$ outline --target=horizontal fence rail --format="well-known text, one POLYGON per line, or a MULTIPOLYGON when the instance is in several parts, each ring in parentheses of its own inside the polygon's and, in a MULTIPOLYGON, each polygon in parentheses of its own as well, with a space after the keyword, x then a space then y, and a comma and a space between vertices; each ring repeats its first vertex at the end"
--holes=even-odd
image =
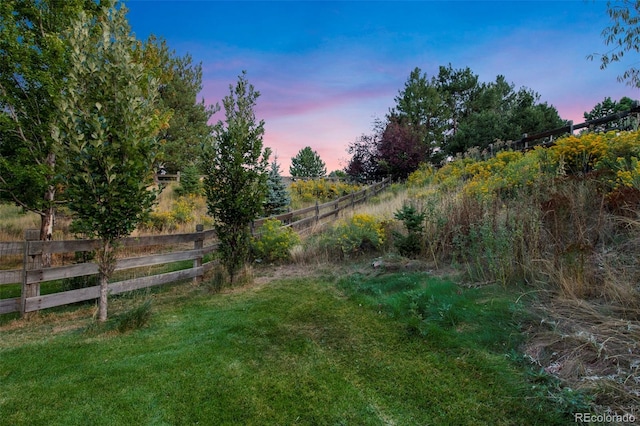
MULTIPOLYGON (((0 286, 11 285, 21 285, 20 296, 0 299, 0 314, 19 312, 23 315, 30 312, 99 298, 99 285, 41 295, 41 283, 98 275, 98 265, 90 261, 63 264, 47 267, 42 267, 41 260, 44 254, 56 255, 62 259, 70 253, 89 253, 100 247, 100 240, 84 239, 61 241, 41 241, 37 239, 40 233, 27 230, 25 241, 13 242, 0 242, 0 252, 3 257, 22 258, 22 269, 0 270, 0 286)), ((205 274, 215 266, 215 261, 202 262, 206 256, 216 251, 218 245, 214 230, 204 230, 199 224, 196 232, 192 233, 130 237, 119 240, 120 251, 126 253, 131 252, 137 255, 119 258, 114 271, 128 271, 192 260, 191 266, 180 270, 155 274, 146 273, 142 276, 109 283, 109 293, 113 295, 184 280, 200 281, 205 274), (165 252, 149 254, 149 251, 165 250, 165 252)), ((365 201, 377 194, 389 185, 391 179, 386 179, 357 192, 346 195, 328 203, 320 204, 272 217, 300 232, 310 229, 327 218, 336 219, 340 211, 365 201)), ((258 230, 267 218, 253 221, 252 231, 258 230)))
MULTIPOLYGON (((564 126, 554 129, 530 135, 524 134, 521 139, 514 141, 509 141, 504 148, 509 149, 525 151, 532 149, 536 146, 540 146, 547 147, 551 146, 555 143, 553 138, 567 134, 573 134, 574 131, 587 128, 594 128, 600 125, 605 124, 631 116, 640 114, 640 105, 636 100, 629 110, 612 114, 596 119, 583 122, 575 125, 570 121, 564 126)), ((493 143, 488 146, 493 154, 493 143)))
MULTIPOLYGON (((91 252, 100 246, 100 240, 43 241, 30 239, 28 230, 26 241, 6 243, 0 243, 0 252, 6 255, 23 255, 23 265, 22 269, 0 271, 0 285, 21 284, 21 297, 0 299, 0 314, 15 312, 26 313, 43 309, 99 298, 99 285, 49 294, 40 294, 40 285, 45 282, 89 276, 98 274, 98 265, 91 261, 48 267, 42 267, 40 260, 45 253, 63 255, 69 253, 91 252)), ((199 280, 215 264, 211 261, 203 264, 203 258, 217 249, 214 230, 204 231, 200 225, 195 233, 189 233, 154 236, 130 237, 119 240, 119 245, 126 253, 126 249, 147 251, 154 248, 171 248, 170 252, 146 254, 118 259, 114 271, 123 271, 172 264, 183 261, 193 261, 192 266, 184 269, 127 279, 109 284, 109 294, 117 294, 188 279, 199 280), (192 248, 185 248, 187 244, 192 248)))
POLYGON ((390 177, 371 185, 357 192, 345 195, 329 202, 318 204, 318 202, 313 206, 265 218, 258 219, 252 223, 252 232, 255 236, 256 233, 266 220, 279 220, 286 226, 300 232, 312 229, 317 224, 321 223, 324 219, 329 218, 336 219, 340 212, 348 208, 352 208, 361 203, 365 202, 385 189, 391 182, 390 177))

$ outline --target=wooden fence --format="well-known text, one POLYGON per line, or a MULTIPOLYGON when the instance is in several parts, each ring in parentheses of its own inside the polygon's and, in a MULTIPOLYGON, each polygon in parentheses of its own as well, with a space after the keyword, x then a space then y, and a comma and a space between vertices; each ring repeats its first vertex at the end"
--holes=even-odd
MULTIPOLYGON (((99 273, 97 264, 89 261, 80 263, 70 260, 69 253, 82 253, 91 252, 99 247, 100 240, 38 241, 39 230, 27 230, 24 242, 0 242, 0 254, 4 258, 22 258, 22 269, 0 270, 0 286, 21 286, 20 297, 0 299, 0 314, 19 312, 23 315, 29 312, 99 298, 99 285, 48 294, 41 294, 41 284, 51 281, 91 276, 99 273), (43 253, 50 253, 55 260, 54 266, 43 268, 41 261, 43 253)), ((153 236, 129 237, 120 240, 121 251, 125 257, 118 259, 115 271, 135 270, 144 276, 127 279, 109 284, 109 294, 117 294, 184 280, 198 281, 215 265, 214 261, 203 262, 205 256, 216 251, 217 243, 213 230, 204 230, 202 225, 198 225, 195 233, 176 234, 153 236), (139 269, 171 264, 192 260, 191 266, 180 270, 152 275, 139 269)), ((334 201, 294 211, 274 217, 299 232, 305 231, 328 219, 336 219, 340 211, 351 208, 377 194, 389 184, 390 180, 386 179, 358 192, 344 196, 334 201)), ((256 232, 266 219, 259 219, 252 224, 252 231, 256 232)))
POLYGON ((332 201, 321 204, 317 203, 313 206, 254 221, 252 224, 252 233, 255 233, 258 228, 268 219, 275 219, 279 220, 285 225, 299 232, 303 232, 311 230, 316 225, 328 218, 337 219, 340 212, 348 208, 352 208, 359 203, 365 202, 371 197, 376 195, 390 184, 390 178, 386 178, 380 182, 374 184, 357 192, 346 195, 332 201))
MULTIPOLYGON (((537 146, 549 147, 554 144, 554 137, 568 134, 572 135, 574 131, 587 128, 596 128, 601 125, 624 118, 635 115, 640 117, 640 104, 635 100, 630 110, 616 113, 593 120, 589 120, 579 124, 574 125, 573 121, 569 121, 567 125, 554 129, 530 135, 524 134, 520 140, 508 142, 503 149, 509 149, 526 151, 537 146)), ((490 155, 494 154, 499 150, 494 151, 494 144, 489 144, 490 155)))
MULTIPOLYGON (((99 298, 99 285, 44 295, 40 293, 41 284, 50 281, 95 275, 98 273, 98 264, 91 262, 65 264, 63 255, 67 253, 90 252, 99 247, 99 240, 43 241, 37 239, 39 233, 29 229, 23 242, 0 243, 0 252, 7 256, 23 256, 22 269, 0 271, 0 286, 21 283, 21 296, 7 299, 0 299, 0 314, 15 312, 26 313, 39 310, 99 298), (43 267, 40 260, 43 253, 57 255, 59 266, 43 267)), ((213 266, 213 262, 202 263, 204 256, 215 251, 217 244, 214 240, 214 232, 210 230, 204 231, 200 224, 195 233, 121 238, 120 243, 123 252, 141 252, 158 251, 168 247, 177 250, 164 253, 156 253, 118 259, 115 271, 131 270, 137 268, 165 265, 187 260, 193 261, 192 267, 186 269, 129 279, 109 284, 109 294, 117 294, 187 279, 199 280, 213 266)))

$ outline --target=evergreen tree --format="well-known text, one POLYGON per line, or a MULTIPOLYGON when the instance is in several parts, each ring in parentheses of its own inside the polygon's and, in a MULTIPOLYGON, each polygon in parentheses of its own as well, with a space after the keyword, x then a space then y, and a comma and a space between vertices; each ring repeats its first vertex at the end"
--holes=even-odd
POLYGON ((276 157, 271 165, 267 182, 267 193, 264 205, 264 212, 265 216, 277 215, 286 212, 291 200, 287 189, 283 179, 280 174, 279 165, 276 157))
POLYGON ((320 178, 326 176, 326 168, 325 164, 321 159, 318 153, 307 146, 298 152, 296 156, 292 158, 292 163, 290 167, 290 173, 292 177, 313 178, 320 178))
POLYGON ((188 173, 187 167, 197 165, 202 147, 210 142, 213 129, 208 121, 217 110, 217 106, 213 107, 205 105, 203 98, 198 102, 197 97, 202 89, 202 67, 201 63, 194 64, 192 58, 189 54, 182 57, 177 56, 175 51, 170 51, 164 40, 159 40, 152 36, 146 43, 147 49, 155 54, 161 74, 160 78, 162 83, 159 88, 161 108, 172 113, 168 126, 160 132, 159 136, 163 143, 161 155, 161 160, 168 172, 173 173, 179 171, 188 173))
POLYGON ((180 178, 180 185, 176 189, 177 195, 182 196, 193 194, 194 195, 202 195, 202 183, 200 179, 200 175, 198 167, 194 165, 189 165, 185 167, 181 173, 180 178))

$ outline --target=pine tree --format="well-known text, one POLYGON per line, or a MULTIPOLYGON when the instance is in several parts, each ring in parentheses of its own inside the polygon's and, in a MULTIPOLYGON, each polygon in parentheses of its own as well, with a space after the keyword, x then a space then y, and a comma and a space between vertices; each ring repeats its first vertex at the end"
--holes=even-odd
POLYGON ((326 174, 326 167, 324 163, 317 152, 312 150, 311 147, 307 146, 298 152, 296 156, 292 158, 292 163, 290 167, 290 173, 292 177, 311 178, 323 178, 326 174))
POLYGON ((270 170, 267 182, 267 195, 264 204, 264 210, 265 216, 277 215, 286 212, 290 203, 290 197, 283 179, 280 173, 277 156, 271 164, 270 170))

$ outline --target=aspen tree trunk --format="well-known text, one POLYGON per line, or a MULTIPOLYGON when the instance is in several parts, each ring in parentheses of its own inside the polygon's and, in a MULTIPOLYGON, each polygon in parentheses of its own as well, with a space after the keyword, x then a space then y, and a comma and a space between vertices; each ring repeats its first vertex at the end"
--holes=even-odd
POLYGON ((108 283, 116 265, 116 258, 112 240, 103 240, 97 257, 98 262, 100 289, 98 320, 104 323, 107 319, 108 303, 108 283))

